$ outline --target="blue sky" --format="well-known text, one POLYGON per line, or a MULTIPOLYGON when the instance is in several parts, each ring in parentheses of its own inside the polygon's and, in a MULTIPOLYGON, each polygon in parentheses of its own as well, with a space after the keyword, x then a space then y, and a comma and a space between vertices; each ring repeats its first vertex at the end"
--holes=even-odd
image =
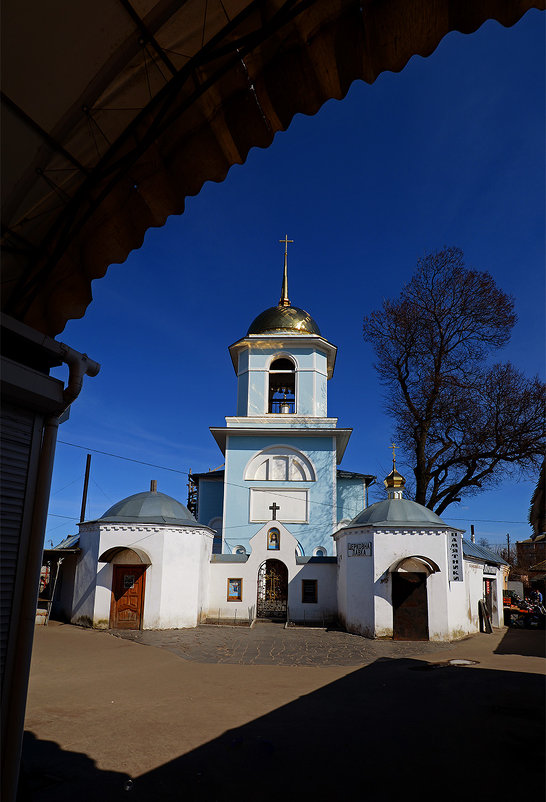
MULTIPOLYGON (((87 381, 68 422, 60 426, 46 540, 55 543, 77 530, 87 447, 158 465, 159 469, 93 452, 87 518, 98 517, 117 500, 149 488, 150 478, 158 479, 158 489, 185 502, 188 469, 197 472, 220 466, 223 458, 207 428, 235 412, 236 380, 226 346, 243 336, 254 316, 278 301, 283 259, 282 236, 296 240, 289 253, 289 292, 292 303, 311 312, 324 336, 339 347, 335 375, 329 383, 329 413, 354 430, 341 467, 377 475, 379 483, 372 489, 371 501, 384 497, 382 481, 391 466, 392 423, 383 411, 382 389, 375 374, 371 349, 361 338, 362 318, 411 278, 418 256, 450 244, 461 247, 469 266, 490 271, 501 288, 514 296, 518 320, 510 343, 495 359, 510 359, 528 374, 544 373, 544 118, 544 15, 533 10, 511 29, 490 21, 471 37, 452 32, 429 58, 414 57, 400 74, 383 73, 372 86, 357 81, 343 101, 329 101, 315 117, 296 116, 287 132, 277 134, 271 148, 251 151, 244 165, 234 166, 222 184, 207 183, 197 197, 188 199, 184 215, 169 218, 164 227, 148 231, 143 246, 93 284, 94 299, 84 319, 70 322, 58 338, 102 363, 100 375, 87 381)), ((442 518, 497 543, 529 537, 527 514, 535 479, 508 481, 447 509, 442 518)), ((408 472, 400 453, 399 468, 408 472)))

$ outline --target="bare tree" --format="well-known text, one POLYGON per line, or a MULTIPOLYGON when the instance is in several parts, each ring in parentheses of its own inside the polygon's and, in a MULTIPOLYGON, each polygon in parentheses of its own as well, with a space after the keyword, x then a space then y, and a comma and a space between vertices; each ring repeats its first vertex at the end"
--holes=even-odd
POLYGON ((497 287, 491 274, 466 268, 462 251, 457 248, 447 248, 419 259, 415 274, 396 300, 384 300, 382 307, 364 318, 364 339, 372 344, 376 355, 376 368, 385 387, 387 410, 394 419, 396 438, 406 457, 410 455, 415 479, 415 500, 440 513, 450 504, 515 470, 524 471, 536 465, 544 452, 544 433, 545 385, 537 378, 528 379, 510 363, 488 365, 486 361, 494 351, 506 344, 516 320, 513 299, 497 287))

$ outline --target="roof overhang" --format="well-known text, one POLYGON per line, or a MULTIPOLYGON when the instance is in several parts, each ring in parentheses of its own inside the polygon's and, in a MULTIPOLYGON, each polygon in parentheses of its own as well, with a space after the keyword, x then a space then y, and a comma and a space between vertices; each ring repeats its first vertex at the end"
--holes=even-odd
POLYGON ((260 428, 210 427, 211 432, 224 456, 225 454, 227 437, 233 435, 240 437, 247 437, 264 436, 285 439, 288 435, 292 437, 296 435, 300 437, 336 437, 336 460, 338 464, 341 462, 350 437, 352 433, 352 428, 288 428, 264 427, 260 428))
POLYGON ((296 346, 311 347, 323 351, 327 358, 327 379, 332 378, 334 370, 337 352, 337 347, 320 335, 299 334, 288 331, 284 332, 280 331, 272 334, 248 335, 229 346, 229 350, 235 372, 238 373, 239 354, 246 348, 253 349, 265 348, 282 351, 289 351, 296 346))
POLYGON ((90 0, 49 4, 36 0, 5 0, 3 11, 3 70, 2 123, 6 150, 2 175, 3 277, 2 305, 11 315, 52 336, 61 332, 69 319, 83 316, 92 298, 92 280, 103 277, 110 263, 123 263, 130 251, 141 246, 146 229, 163 225, 169 215, 183 213, 186 197, 198 194, 205 181, 222 181, 233 164, 243 164, 251 147, 269 147, 277 131, 286 130, 297 112, 313 116, 329 98, 342 99, 357 78, 372 84, 382 72, 399 73, 414 55, 429 56, 449 32, 474 33, 488 18, 510 27, 532 8, 544 9, 544 0, 487 0, 426 2, 330 0, 231 0, 225 3, 205 3, 201 0, 141 0, 137 3, 90 0))

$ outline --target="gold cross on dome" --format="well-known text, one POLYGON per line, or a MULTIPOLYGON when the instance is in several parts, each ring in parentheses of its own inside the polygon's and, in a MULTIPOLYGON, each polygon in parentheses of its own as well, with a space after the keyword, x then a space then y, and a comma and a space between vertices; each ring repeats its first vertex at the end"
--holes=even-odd
POLYGON ((281 293, 281 297, 279 302, 279 306, 284 307, 290 306, 290 302, 288 297, 287 280, 287 247, 289 243, 293 243, 294 241, 288 239, 287 234, 283 240, 279 240, 280 244, 284 242, 285 246, 284 261, 284 270, 282 288, 281 293))
POLYGON ((292 240, 288 239, 287 235, 285 235, 285 238, 278 241, 281 243, 284 243, 285 245, 285 256, 287 256, 287 247, 289 243, 294 243, 294 240, 292 240))
POLYGON ((393 454, 393 470, 395 467, 395 449, 398 447, 393 443, 390 445, 392 446, 393 454))

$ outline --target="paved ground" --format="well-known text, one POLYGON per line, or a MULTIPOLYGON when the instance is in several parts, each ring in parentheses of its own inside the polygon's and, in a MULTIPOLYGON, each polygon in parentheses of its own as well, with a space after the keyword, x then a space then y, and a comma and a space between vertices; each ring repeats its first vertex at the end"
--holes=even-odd
POLYGON ((286 628, 280 623, 257 623, 253 628, 207 625, 192 629, 153 631, 111 631, 111 635, 149 646, 163 648, 187 660, 203 663, 226 663, 244 665, 322 666, 358 666, 367 665, 380 657, 398 658, 422 655, 433 655, 439 651, 452 650, 452 645, 424 642, 394 642, 390 640, 370 640, 340 631, 308 628, 286 628))
POLYGON ((124 637, 52 623, 46 628, 37 628, 27 710, 22 799, 40 802, 139 800, 214 802, 231 798, 243 802, 284 799, 397 801, 410 794, 428 800, 520 798, 523 787, 526 796, 542 798, 544 747, 544 632, 501 630, 453 644, 413 644, 366 640, 344 633, 313 630, 285 630, 274 625, 252 629, 201 627, 195 630, 137 633, 124 637), (467 667, 449 665, 448 660, 474 661, 467 667))

